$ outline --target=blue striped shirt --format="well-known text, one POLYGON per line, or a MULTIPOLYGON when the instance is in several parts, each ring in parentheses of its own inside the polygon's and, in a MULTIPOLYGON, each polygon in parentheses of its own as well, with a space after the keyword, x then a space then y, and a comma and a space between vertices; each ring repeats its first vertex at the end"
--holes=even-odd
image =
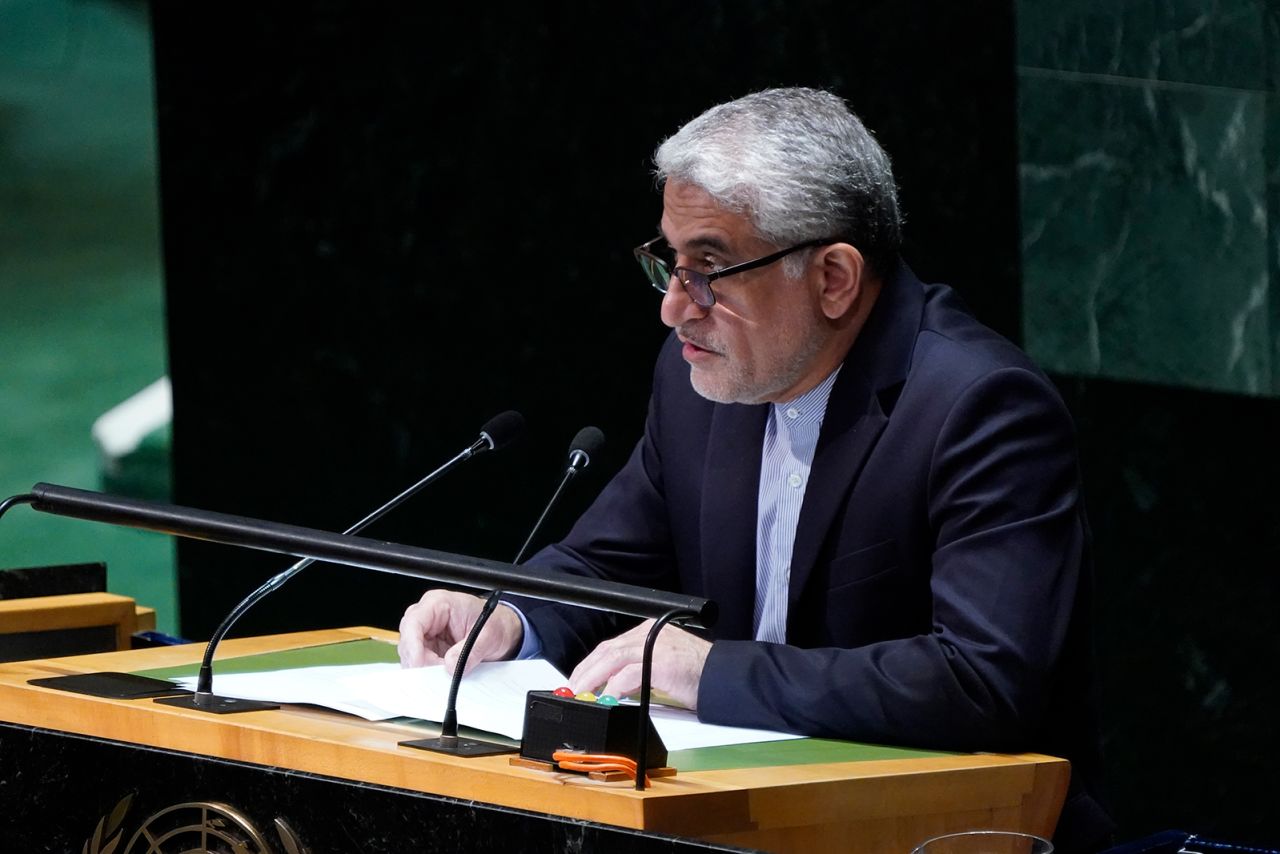
MULTIPOLYGON (((798 520, 815 453, 819 433, 832 387, 839 371, 839 366, 821 384, 792 401, 772 405, 767 422, 762 451, 758 499, 756 590, 753 626, 756 640, 785 643, 790 569, 798 520)), ((523 626, 523 641, 517 657, 524 660, 541 654, 541 642, 522 611, 509 603, 503 603, 516 612, 523 626)))
POLYGON ((763 442, 759 485, 756 560, 756 593, 753 623, 755 640, 785 643, 790 571, 797 525, 830 392, 839 368, 818 385, 793 401, 771 405, 763 442))

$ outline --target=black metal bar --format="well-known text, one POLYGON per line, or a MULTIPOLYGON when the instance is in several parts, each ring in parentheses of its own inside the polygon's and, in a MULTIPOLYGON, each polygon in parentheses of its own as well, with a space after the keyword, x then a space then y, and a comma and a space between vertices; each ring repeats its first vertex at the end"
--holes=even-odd
POLYGON ((647 618, 677 611, 688 615, 685 624, 705 628, 713 626, 719 613, 715 603, 704 598, 616 583, 588 577, 554 574, 538 575, 510 564, 352 536, 343 536, 319 530, 172 505, 144 501, 39 482, 30 491, 35 497, 30 506, 41 512, 161 532, 167 534, 348 565, 483 590, 500 590, 520 595, 647 618))

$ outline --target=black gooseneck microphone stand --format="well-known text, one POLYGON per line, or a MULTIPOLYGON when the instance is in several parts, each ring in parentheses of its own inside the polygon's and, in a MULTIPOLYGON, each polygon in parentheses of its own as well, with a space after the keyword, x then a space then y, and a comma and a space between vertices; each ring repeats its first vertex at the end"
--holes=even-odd
MULTIPOLYGON (((304 558, 271 578, 243 599, 218 626, 208 642, 199 671, 195 693, 156 700, 164 704, 222 714, 278 708, 278 704, 219 696, 212 693, 213 659, 217 646, 238 620, 259 601, 316 561, 312 558, 304 558)), ((515 441, 524 431, 524 417, 518 412, 506 411, 492 418, 484 424, 477 439, 461 452, 344 531, 343 536, 358 533, 463 462, 488 451, 500 449, 515 441)))
MULTIPOLYGON (((399 745, 461 756, 477 756, 514 752, 518 749, 506 745, 458 736, 457 698, 461 682, 471 650, 482 629, 499 603, 502 591, 496 588, 488 596, 481 611, 464 641, 453 671, 440 737, 401 741, 399 745)), ((580 471, 588 466, 592 455, 597 454, 604 442, 603 433, 598 428, 590 426, 582 429, 575 436, 570 446, 569 463, 557 488, 512 563, 516 565, 521 564, 552 509, 558 502, 567 485, 580 471)))

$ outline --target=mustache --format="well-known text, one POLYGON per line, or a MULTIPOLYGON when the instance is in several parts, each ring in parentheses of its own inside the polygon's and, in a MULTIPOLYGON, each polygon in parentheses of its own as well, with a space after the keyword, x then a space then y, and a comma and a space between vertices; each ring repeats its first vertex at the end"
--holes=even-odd
POLYGON ((681 340, 685 341, 705 350, 718 353, 720 349, 713 336, 705 334, 703 330, 698 329, 691 324, 686 324, 677 328, 677 333, 681 340))

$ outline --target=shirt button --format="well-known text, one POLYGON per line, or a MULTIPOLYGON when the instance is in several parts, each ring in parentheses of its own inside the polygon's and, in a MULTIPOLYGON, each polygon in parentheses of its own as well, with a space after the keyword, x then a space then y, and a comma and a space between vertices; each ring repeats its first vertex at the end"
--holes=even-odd
POLYGON ((787 481, 790 486, 794 488, 799 488, 802 484, 803 480, 800 474, 792 472, 789 476, 787 481))
POLYGON ((791 407, 786 410, 786 414, 788 418, 793 419, 797 418, 800 414, 798 409, 791 407))

